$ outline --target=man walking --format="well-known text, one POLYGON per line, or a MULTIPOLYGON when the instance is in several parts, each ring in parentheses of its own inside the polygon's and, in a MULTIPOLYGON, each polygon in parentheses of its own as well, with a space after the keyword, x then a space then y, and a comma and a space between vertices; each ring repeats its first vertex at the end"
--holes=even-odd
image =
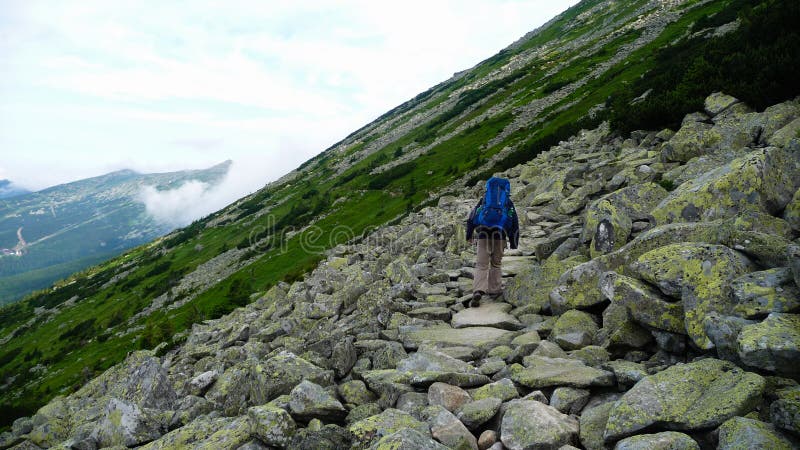
POLYGON ((518 248, 519 234, 519 227, 518 218, 513 203, 510 198, 510 183, 507 179, 492 177, 486 183, 484 194, 479 202, 470 213, 466 226, 467 230, 466 237, 468 241, 477 243, 477 257, 473 283, 473 296, 468 306, 474 307, 479 306, 482 296, 488 295, 494 298, 502 294, 501 265, 504 250, 507 244, 513 249, 518 248))

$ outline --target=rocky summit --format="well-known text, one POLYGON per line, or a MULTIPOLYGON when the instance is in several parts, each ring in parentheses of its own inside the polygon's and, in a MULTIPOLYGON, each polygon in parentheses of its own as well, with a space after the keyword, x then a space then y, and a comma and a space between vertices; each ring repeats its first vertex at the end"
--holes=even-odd
POLYGON ((92 449, 108 447, 258 449, 280 448, 333 449, 596 449, 797 448, 800 442, 800 303, 797 298, 800 275, 800 173, 800 101, 788 101, 757 112, 727 94, 715 93, 707 98, 704 110, 686 117, 679 130, 636 131, 627 140, 610 133, 607 124, 584 132, 499 175, 510 179, 522 229, 520 250, 507 252, 504 261, 505 295, 472 309, 462 306, 470 294, 475 253, 464 237, 464 222, 481 186, 459 192, 351 244, 338 246, 301 281, 276 285, 253 302, 221 318, 194 325, 184 342, 167 352, 137 351, 72 394, 58 397, 0 437, 0 449, 92 449))

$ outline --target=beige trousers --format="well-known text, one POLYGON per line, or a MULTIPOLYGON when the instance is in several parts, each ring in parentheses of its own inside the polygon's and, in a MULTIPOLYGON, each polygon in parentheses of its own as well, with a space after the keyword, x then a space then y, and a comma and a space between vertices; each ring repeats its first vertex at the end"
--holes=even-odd
POLYGON ((503 239, 484 238, 486 239, 477 239, 477 256, 476 269, 474 275, 473 292, 481 291, 488 294, 497 294, 501 293, 503 289, 501 280, 502 276, 501 266, 503 254, 507 242, 503 239))

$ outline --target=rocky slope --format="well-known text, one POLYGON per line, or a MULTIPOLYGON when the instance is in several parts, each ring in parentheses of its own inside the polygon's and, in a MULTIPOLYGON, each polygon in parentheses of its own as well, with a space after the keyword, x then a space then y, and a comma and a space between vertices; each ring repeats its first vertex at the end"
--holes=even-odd
POLYGON ((526 163, 499 174, 512 180, 513 197, 523 219, 521 249, 504 257, 505 295, 474 309, 461 305, 470 293, 474 251, 464 240, 463 221, 480 187, 451 196, 357 242, 337 246, 302 282, 280 283, 248 305, 218 319, 196 324, 178 347, 166 352, 138 351, 70 395, 58 397, 0 437, 0 448, 271 448, 480 449, 585 448, 798 448, 800 433, 800 295, 800 247, 796 241, 800 228, 800 101, 785 102, 757 113, 728 95, 714 94, 706 100, 705 111, 687 116, 678 131, 634 132, 628 140, 613 136, 604 125, 563 142, 526 163))
POLYGON ((0 257, 0 305, 14 301, 37 289, 48 287, 55 281, 117 255, 126 250, 152 240, 173 230, 176 225, 162 223, 148 213, 140 198, 144 186, 152 186, 159 190, 170 190, 194 179, 212 186, 220 182, 226 174, 232 162, 228 161, 206 169, 161 173, 144 174, 129 170, 122 170, 100 176, 55 186, 36 192, 19 194, 0 203, 0 248, 18 249, 22 256, 0 257))

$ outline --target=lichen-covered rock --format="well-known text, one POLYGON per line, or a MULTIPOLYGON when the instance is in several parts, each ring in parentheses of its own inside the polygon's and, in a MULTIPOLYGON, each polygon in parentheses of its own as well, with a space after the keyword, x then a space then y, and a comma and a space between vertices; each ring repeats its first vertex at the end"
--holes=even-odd
POLYGON ((94 429, 93 437, 101 448, 120 445, 128 447, 137 446, 153 440, 161 436, 165 429, 165 425, 155 411, 140 409, 136 404, 129 402, 112 398, 105 407, 105 413, 94 429))
POLYGON ((475 401, 487 398, 497 398, 505 402, 519 397, 519 393, 516 388, 512 380, 504 378, 496 382, 488 384, 471 391, 471 396, 475 401))
POLYGON ((177 397, 165 370, 158 359, 150 351, 138 351, 130 354, 122 364, 113 367, 78 390, 74 396, 78 398, 99 398, 103 396, 111 397, 130 402, 144 408, 165 409, 170 409, 177 397))
POLYGON ((800 377, 800 367, 797 363, 800 359, 800 314, 771 313, 764 322, 745 326, 738 337, 739 349, 739 356, 746 365, 792 377, 800 377))
POLYGON ((685 162, 694 157, 701 155, 707 150, 704 150, 719 144, 719 135, 711 132, 713 125, 698 121, 684 121, 681 127, 675 134, 662 148, 662 160, 685 162))
POLYGON ((550 400, 550 405, 563 413, 571 415, 577 415, 586 404, 588 402, 590 395, 590 391, 584 389, 580 389, 568 387, 559 387, 554 390, 550 400))
POLYGON ((796 118, 769 136, 765 142, 769 145, 779 147, 786 147, 792 140, 797 138, 800 131, 800 118, 796 118))
POLYGON ((709 95, 704 101, 704 110, 710 117, 714 117, 721 113, 733 105, 739 103, 739 100, 729 95, 720 92, 716 92, 709 95))
POLYGON ((763 317, 773 312, 795 312, 800 310, 800 289, 796 286, 791 271, 787 267, 777 268, 746 274, 732 281, 733 296, 735 301, 733 312, 742 317, 750 319, 763 317))
POLYGON ((356 449, 366 449, 383 438, 401 430, 408 429, 414 430, 424 435, 429 435, 429 427, 424 423, 417 420, 409 414, 399 410, 390 408, 377 415, 359 421, 349 426, 348 429, 353 437, 353 447, 356 449))
POLYGON ((431 433, 434 439, 451 449, 468 450, 475 450, 478 448, 476 438, 454 414, 441 407, 437 407, 435 412, 429 412, 430 418, 429 422, 431 433))
POLYGON ((596 331, 597 333, 598 327, 594 319, 590 314, 576 310, 569 310, 559 317, 554 326, 549 339, 557 343, 563 349, 568 351, 578 349, 592 344, 596 331))
POLYGON ((252 434, 267 445, 285 448, 289 443, 296 430, 296 425, 294 421, 287 411, 269 404, 248 408, 248 416, 250 420, 252 434))
POLYGON ((352 380, 339 384, 337 387, 337 391, 339 395, 346 404, 361 405, 375 401, 376 397, 372 392, 368 390, 364 382, 360 380, 352 380))
POLYGON ((652 434, 646 434, 634 436, 621 440, 615 445, 614 450, 701 450, 697 442, 687 435, 682 433, 670 431, 652 434))
POLYGON ((465 426, 471 430, 475 430, 482 425, 492 419, 499 410, 502 404, 502 399, 491 397, 481 399, 467 403, 461 406, 455 413, 458 418, 465 426))
POLYGON ((347 430, 337 425, 331 424, 324 425, 320 422, 315 422, 316 419, 311 421, 307 428, 298 429, 287 448, 294 449, 308 449, 331 450, 337 450, 350 447, 351 440, 347 430))
POLYGON ((614 304, 624 306, 635 321, 645 326, 675 333, 686 333, 684 318, 683 304, 666 298, 652 288, 638 280, 613 272, 606 272, 600 280, 602 294, 614 304))
POLYGON ((234 418, 217 418, 209 416, 202 416, 185 426, 172 431, 158 439, 139 448, 146 450, 166 450, 180 448, 237 448, 249 442, 251 438, 249 419, 245 416, 234 418))
POLYGON ((643 379, 617 401, 611 410, 604 435, 606 443, 612 443, 650 427, 675 431, 694 430, 715 427, 731 417, 748 413, 756 406, 765 387, 764 377, 744 371, 729 362, 709 358, 688 364, 677 365, 643 379))
POLYGON ((73 429, 71 422, 71 417, 72 413, 69 408, 65 397, 57 396, 46 405, 39 409, 35 415, 31 418, 32 422, 32 429, 29 433, 28 438, 31 442, 39 446, 47 448, 54 446, 63 441, 69 437, 73 429))
POLYGON ((748 260, 740 254, 724 246, 692 243, 679 243, 666 246, 646 253, 631 265, 631 269, 645 280, 656 285, 666 294, 681 298, 684 306, 686 333, 700 349, 713 349, 713 343, 705 333, 702 324, 704 316, 712 312, 727 313, 732 307, 730 283, 736 278, 749 271, 751 266, 748 260))
POLYGON ((556 449, 562 446, 577 443, 579 425, 577 421, 552 407, 537 401, 527 400, 515 400, 508 403, 501 422, 501 441, 506 448, 510 450, 543 449, 556 449))
POLYGON ((323 388, 315 383, 305 380, 296 386, 290 393, 290 406, 292 414, 304 419, 317 418, 326 422, 342 420, 347 415, 347 411, 342 404, 323 388))
POLYGON ((592 407, 588 407, 583 410, 580 419, 580 442, 587 450, 606 450, 603 437, 610 412, 613 405, 613 401, 609 401, 592 407))
POLYGON ((653 183, 643 183, 621 189, 600 198, 588 206, 581 239, 585 242, 591 241, 590 252, 593 257, 619 249, 627 243, 633 221, 647 219, 650 210, 669 194, 663 187, 653 183))
POLYGON ((398 431, 383 437, 368 449, 373 450, 448 450, 448 447, 441 444, 425 434, 413 429, 402 429, 398 431))
POLYGON ((612 373, 587 366, 580 361, 561 358, 553 358, 531 355, 524 359, 526 367, 516 371, 512 371, 512 380, 524 386, 535 389, 553 386, 566 386, 580 388, 595 386, 612 386, 615 380, 612 373))
POLYGON ((511 280, 507 284, 503 297, 511 304, 518 307, 526 306, 531 308, 530 313, 537 313, 549 303, 548 294, 556 285, 559 278, 565 271, 587 261, 582 255, 561 260, 552 256, 540 264, 534 264, 522 270, 511 280))
POLYGON ((740 450, 759 449, 790 450, 796 448, 789 439, 769 424, 748 418, 740 417, 733 417, 720 426, 719 431, 719 443, 717 449, 722 450, 740 450))
POLYGON ((769 416, 772 423, 779 428, 790 431, 796 434, 800 434, 800 387, 795 386, 778 390, 775 394, 777 398, 770 404, 769 416))
POLYGON ((800 183, 800 171, 797 166, 800 155, 788 146, 784 148, 771 147, 766 149, 754 151, 723 166, 706 173, 696 179, 685 182, 667 196, 652 212, 658 224, 683 221, 688 222, 732 217, 741 212, 752 210, 775 214, 782 210, 788 204, 800 183))
MULTIPOLYGON (((800 188, 795 193, 790 201, 786 206, 783 216, 784 220, 789 223, 792 228, 797 231, 800 231, 800 188)), ((798 125, 800 125, 800 119, 798 119, 798 125)))

